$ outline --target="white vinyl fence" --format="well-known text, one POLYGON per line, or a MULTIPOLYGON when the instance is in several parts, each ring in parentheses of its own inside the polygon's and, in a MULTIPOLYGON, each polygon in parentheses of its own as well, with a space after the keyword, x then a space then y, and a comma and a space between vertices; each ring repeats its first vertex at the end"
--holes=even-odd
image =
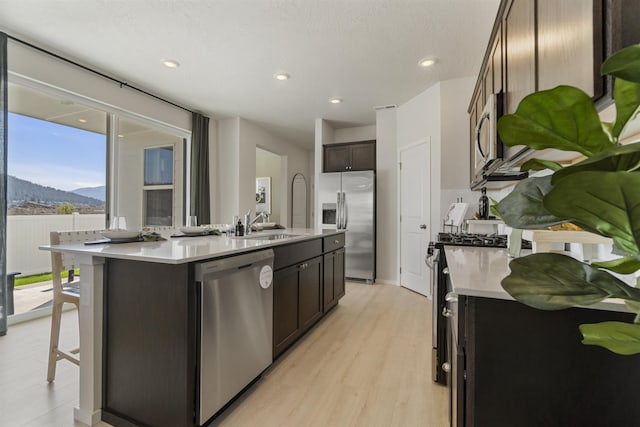
POLYGON ((91 214, 83 215, 76 213, 65 215, 7 215, 7 272, 20 272, 23 276, 51 271, 51 260, 49 251, 38 250, 39 245, 49 244, 49 235, 51 231, 100 230, 105 229, 105 214, 91 214))

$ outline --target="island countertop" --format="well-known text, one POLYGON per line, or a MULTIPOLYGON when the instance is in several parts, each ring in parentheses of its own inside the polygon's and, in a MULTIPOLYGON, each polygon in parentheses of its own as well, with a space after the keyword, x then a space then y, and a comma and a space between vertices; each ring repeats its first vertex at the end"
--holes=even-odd
MULTIPOLYGON (((453 291, 460 295, 508 300, 515 300, 501 287, 501 280, 510 274, 509 263, 512 259, 508 255, 507 249, 465 246, 447 246, 445 248, 445 254, 453 291)), ((610 298, 596 304, 583 307, 588 308, 613 311, 628 312, 627 308, 622 300, 610 298)), ((523 250, 521 254, 523 256, 530 254, 530 250, 523 250)))
POLYGON ((178 229, 173 229, 159 232, 167 240, 142 242, 120 243, 116 244, 110 243, 86 245, 82 243, 54 245, 43 245, 38 248, 43 250, 58 251, 90 256, 172 264, 179 264, 225 256, 237 254, 254 250, 267 248, 279 245, 322 237, 326 237, 344 233, 344 230, 317 229, 305 229, 295 228, 258 232, 241 237, 216 236, 212 235, 192 237, 171 237, 172 234, 180 234, 178 229), (267 240, 266 236, 286 234, 292 237, 272 240, 267 240), (265 235, 265 240, 259 237, 265 235))

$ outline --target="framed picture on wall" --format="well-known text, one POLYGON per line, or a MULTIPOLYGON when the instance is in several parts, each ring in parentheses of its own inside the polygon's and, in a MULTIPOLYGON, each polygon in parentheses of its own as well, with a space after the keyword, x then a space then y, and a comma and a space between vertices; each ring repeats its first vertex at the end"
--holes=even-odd
POLYGON ((266 212, 267 214, 271 214, 271 177, 257 177, 256 180, 256 208, 255 210, 256 214, 262 212, 266 212))

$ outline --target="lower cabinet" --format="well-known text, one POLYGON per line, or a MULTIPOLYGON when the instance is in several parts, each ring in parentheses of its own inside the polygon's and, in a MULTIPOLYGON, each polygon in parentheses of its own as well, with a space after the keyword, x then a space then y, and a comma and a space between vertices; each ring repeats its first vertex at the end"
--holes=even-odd
POLYGON ((345 254, 344 249, 341 249, 324 255, 324 263, 323 267, 324 271, 323 282, 323 311, 327 311, 334 306, 345 293, 345 254))
POLYGON ((295 265, 275 271, 273 284, 274 288, 274 301, 273 310, 274 314, 273 333, 273 354, 274 358, 278 356, 317 321, 323 315, 322 294, 322 257, 318 256, 295 265))
POLYGON ((453 426, 500 427, 629 426, 638 424, 640 409, 635 395, 625 391, 635 389, 640 382, 640 355, 620 356, 600 347, 582 345, 579 324, 609 321, 633 322, 633 314, 582 308, 574 308, 550 312, 533 309, 514 301, 464 296, 459 296, 457 323, 460 337, 453 336, 453 350, 450 355, 452 381, 450 414, 453 426))

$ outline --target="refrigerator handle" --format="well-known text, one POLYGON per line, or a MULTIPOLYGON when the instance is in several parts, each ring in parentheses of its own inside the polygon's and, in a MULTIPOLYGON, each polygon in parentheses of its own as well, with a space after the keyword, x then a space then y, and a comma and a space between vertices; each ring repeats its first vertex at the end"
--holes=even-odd
POLYGON ((336 200, 336 229, 340 229, 341 228, 342 216, 342 212, 341 193, 339 190, 336 194, 337 199, 336 200))
POLYGON ((348 223, 348 206, 346 200, 346 194, 347 193, 343 192, 343 204, 344 214, 343 225, 343 229, 347 229, 348 223))

